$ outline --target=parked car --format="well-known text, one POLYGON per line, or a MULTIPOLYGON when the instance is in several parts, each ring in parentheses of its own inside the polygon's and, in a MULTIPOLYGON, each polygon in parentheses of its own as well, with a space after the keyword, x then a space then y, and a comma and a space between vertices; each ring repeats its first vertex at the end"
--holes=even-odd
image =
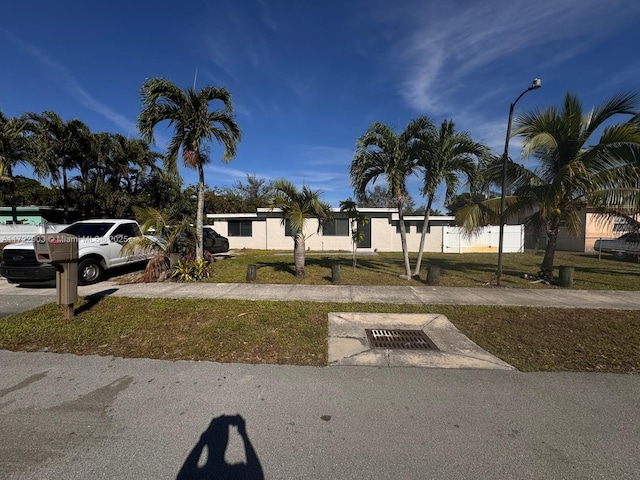
POLYGON ((636 257, 640 255, 640 232, 631 232, 614 239, 600 239, 595 241, 594 248, 597 252, 611 253, 617 260, 623 260, 632 257, 636 257))
POLYGON ((209 227, 203 227, 203 245, 204 249, 211 253, 223 253, 229 251, 229 242, 227 238, 217 233, 213 228, 209 227))
MULTIPOLYGON (((203 229, 203 249, 213 254, 218 253, 223 253, 229 251, 229 242, 227 238, 217 233, 213 228, 205 226, 203 229)), ((183 253, 194 250, 195 246, 195 231, 188 234, 184 233, 179 236, 177 243, 179 252, 183 253)))
MULTIPOLYGON (((74 234, 78 239, 78 285, 87 285, 96 283, 102 279, 104 271, 116 267, 136 262, 143 262, 149 259, 154 254, 150 252, 133 255, 123 255, 121 251, 124 244, 132 238, 141 235, 138 223, 132 220, 119 219, 81 220, 63 229, 61 233, 74 234)), ((6 277, 9 282, 22 284, 36 282, 47 282, 56 278, 56 268, 51 264, 37 262, 33 242, 23 242, 8 245, 4 248, 0 265, 0 275, 6 277)))

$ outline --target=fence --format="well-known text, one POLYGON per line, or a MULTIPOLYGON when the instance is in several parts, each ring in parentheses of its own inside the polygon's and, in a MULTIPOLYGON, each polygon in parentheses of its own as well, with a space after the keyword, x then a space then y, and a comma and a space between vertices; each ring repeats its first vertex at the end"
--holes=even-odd
MULTIPOLYGON (((494 252, 498 252, 499 242, 499 226, 488 226, 473 235, 467 235, 461 227, 457 227, 445 226, 443 234, 443 253, 450 253, 494 252)), ((508 253, 515 253, 524 252, 524 242, 525 232, 524 225, 505 225, 504 232, 503 252, 508 253)))

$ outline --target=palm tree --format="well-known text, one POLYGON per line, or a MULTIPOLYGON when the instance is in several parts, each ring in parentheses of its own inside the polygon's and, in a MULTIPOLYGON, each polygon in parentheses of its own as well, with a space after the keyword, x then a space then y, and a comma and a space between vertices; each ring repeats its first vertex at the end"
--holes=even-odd
POLYGON ((177 158, 181 149, 185 167, 196 169, 199 177, 197 190, 198 194, 196 222, 196 259, 203 259, 203 239, 202 235, 204 202, 204 165, 210 161, 207 152, 207 144, 215 140, 224 146, 223 161, 229 162, 236 156, 236 144, 241 140, 241 132, 234 119, 231 96, 226 89, 207 86, 197 92, 193 87, 182 91, 171 81, 160 78, 146 80, 141 89, 143 106, 137 122, 138 131, 146 141, 154 143, 154 129, 159 122, 168 121, 170 126, 174 126, 174 134, 169 144, 165 161, 170 171, 177 174, 177 158), (224 110, 210 110, 210 102, 222 102, 224 110))
POLYGON ((294 240, 294 253, 295 273, 296 277, 304 277, 305 253, 305 239, 304 228, 307 221, 311 218, 318 218, 318 233, 326 221, 332 218, 332 207, 320 199, 322 192, 318 190, 314 191, 304 185, 300 191, 289 181, 282 179, 274 182, 273 187, 275 193, 271 203, 271 209, 279 208, 283 218, 282 222, 284 225, 287 219, 290 223, 291 236, 294 240))
MULTIPOLYGON (((534 156, 540 164, 533 170, 510 161, 507 170, 508 178, 512 182, 513 194, 507 198, 506 216, 517 213, 527 213, 525 223, 539 231, 545 231, 548 239, 540 274, 547 278, 553 278, 554 258, 559 228, 563 224, 570 233, 577 234, 580 226, 579 210, 587 206, 601 207, 611 211, 628 206, 630 195, 637 193, 638 161, 640 157, 640 126, 631 122, 611 124, 613 116, 637 114, 640 98, 639 94, 617 94, 588 112, 584 112, 582 104, 574 94, 566 93, 561 107, 553 107, 522 114, 517 118, 515 134, 523 137, 523 158, 534 156)), ((459 212, 458 218, 468 230, 499 218, 499 199, 492 199, 482 204, 468 207, 459 212)))
POLYGON ((356 142, 356 152, 350 166, 350 177, 358 202, 364 198, 368 185, 375 182, 379 177, 384 177, 387 183, 388 191, 392 197, 398 212, 400 227, 402 248, 405 268, 405 277, 410 278, 411 272, 408 253, 404 220, 403 208, 408 197, 406 186, 406 179, 413 172, 417 162, 428 143, 429 138, 434 128, 432 122, 426 117, 420 117, 410 122, 402 133, 396 134, 390 126, 377 122, 371 125, 367 131, 356 142))
POLYGON ((57 113, 50 111, 46 111, 41 114, 29 113, 25 115, 30 123, 27 128, 32 132, 32 136, 35 146, 36 157, 38 161, 45 165, 52 180, 59 185, 62 184, 65 222, 68 222, 69 198, 69 186, 68 171, 79 167, 88 160, 91 154, 91 133, 86 124, 76 119, 65 122, 57 113))
POLYGON ((122 255, 156 254, 148 261, 144 274, 137 281, 141 283, 164 281, 169 275, 173 262, 172 256, 179 253, 180 247, 186 237, 192 233, 193 228, 190 224, 190 219, 186 217, 179 220, 166 213, 153 208, 133 207, 140 224, 143 235, 128 242, 122 248, 122 255))
POLYGON ((469 133, 465 132, 456 132, 454 122, 450 120, 444 120, 438 132, 434 134, 430 140, 428 148, 424 150, 417 163, 423 175, 422 195, 428 200, 425 209, 420 244, 414 274, 419 275, 430 212, 437 189, 443 182, 446 186, 445 201, 449 200, 456 194, 460 181, 459 174, 465 174, 470 184, 474 182, 477 170, 475 159, 482 159, 490 153, 488 147, 473 141, 469 133))
POLYGON ((369 219, 357 209, 357 203, 350 198, 340 202, 340 211, 346 214, 347 217, 350 221, 352 244, 352 266, 355 271, 357 264, 357 250, 358 244, 364 240, 365 236, 365 231, 359 227, 361 226, 365 226, 369 223, 369 219))
POLYGON ((0 182, 5 182, 9 189, 11 201, 12 213, 12 218, 14 225, 18 222, 15 198, 15 182, 13 178, 13 170, 15 166, 21 163, 28 163, 30 158, 30 153, 28 138, 24 136, 26 123, 22 119, 14 118, 8 118, 0 111, 0 182))

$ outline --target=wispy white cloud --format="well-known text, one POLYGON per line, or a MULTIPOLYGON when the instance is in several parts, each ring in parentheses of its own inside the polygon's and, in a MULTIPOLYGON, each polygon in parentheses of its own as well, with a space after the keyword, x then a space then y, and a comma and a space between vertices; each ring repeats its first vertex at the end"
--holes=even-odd
POLYGON ((515 53, 538 47, 569 38, 580 38, 583 45, 567 50, 549 52, 549 62, 559 61, 577 54, 588 44, 627 19, 624 12, 630 8, 638 12, 638 7, 625 2, 603 2, 599 0, 585 0, 574 2, 512 0, 508 2, 465 2, 454 5, 438 2, 410 3, 404 17, 393 17, 397 28, 407 28, 409 33, 401 38, 393 52, 405 74, 400 86, 400 93, 408 104, 416 110, 439 112, 447 109, 447 95, 456 87, 458 82, 484 67, 515 53))
POLYGON ((53 80, 79 103, 102 116, 122 130, 128 133, 137 131, 135 123, 110 108, 87 92, 66 67, 54 59, 42 50, 31 44, 13 35, 4 29, 1 29, 5 36, 18 46, 22 51, 26 53, 32 58, 41 66, 45 67, 50 73, 53 80))
POLYGON ((332 165, 345 167, 345 173, 353 157, 353 150, 348 148, 324 146, 299 145, 294 147, 295 155, 299 157, 301 161, 308 165, 323 167, 332 165))

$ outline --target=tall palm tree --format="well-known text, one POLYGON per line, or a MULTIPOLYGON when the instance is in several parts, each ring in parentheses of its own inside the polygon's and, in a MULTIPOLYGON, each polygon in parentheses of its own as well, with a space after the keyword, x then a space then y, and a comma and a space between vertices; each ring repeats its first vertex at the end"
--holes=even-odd
POLYGON ((365 236, 365 230, 359 227, 365 226, 369 223, 369 219, 357 209, 357 203, 350 198, 340 202, 340 212, 345 213, 350 222, 352 244, 352 266, 355 271, 357 264, 357 250, 358 244, 364 240, 365 236))
POLYGON ((207 86, 197 92, 193 87, 182 91, 171 81, 161 78, 154 78, 146 81, 141 88, 142 110, 138 117, 137 126, 140 133, 146 141, 154 143, 154 130, 157 124, 167 120, 174 129, 174 134, 168 146, 165 162, 169 170, 177 174, 177 160, 180 150, 186 167, 195 169, 198 173, 196 229, 197 240, 196 249, 196 259, 203 259, 203 239, 202 235, 204 202, 204 165, 210 161, 207 152, 208 144, 215 140, 224 146, 223 161, 229 162, 236 156, 236 147, 241 138, 241 132, 234 119, 231 95, 226 89, 207 86), (222 102, 223 110, 210 110, 211 102, 222 102))
POLYGON ((28 139, 25 135, 25 128, 26 124, 24 120, 16 118, 8 118, 0 111, 0 182, 6 183, 9 189, 11 201, 12 213, 12 218, 14 225, 18 222, 15 198, 15 182, 13 178, 13 169, 20 163, 24 164, 29 163, 31 155, 28 139))
POLYGON ((30 124, 27 128, 32 132, 32 138, 34 142, 37 160, 45 165, 53 182, 61 186, 63 191, 64 211, 65 222, 68 222, 69 198, 69 183, 68 174, 70 170, 77 168, 90 157, 91 147, 91 134, 88 126, 76 118, 66 122, 56 113, 52 111, 46 111, 41 114, 30 113, 26 114, 30 124))
MULTIPOLYGON (((561 106, 535 110, 518 116, 513 134, 523 137, 523 158, 535 157, 539 165, 533 170, 509 161, 507 172, 514 194, 508 197, 505 215, 527 212, 526 223, 539 231, 545 231, 548 239, 540 274, 551 279, 553 275, 555 250, 560 226, 564 224, 570 233, 577 234, 580 226, 579 210, 587 206, 598 206, 612 211, 628 205, 630 194, 637 193, 638 166, 640 155, 640 126, 632 122, 613 124, 611 120, 613 116, 637 115, 640 99, 638 94, 617 94, 586 113, 583 109, 583 105, 575 95, 567 92, 561 106)), ((458 218, 468 230, 499 217, 498 203, 493 199, 481 205, 467 207, 460 212, 458 218)))
POLYGON ((437 189, 443 182, 446 186, 445 201, 449 200, 456 194, 460 181, 460 174, 464 174, 470 184, 474 183, 477 171, 476 160, 484 158, 490 153, 488 147, 473 141, 469 133, 465 132, 456 132, 454 122, 450 120, 445 120, 438 131, 431 138, 428 145, 418 160, 417 164, 423 175, 422 195, 427 199, 425 210, 418 255, 413 275, 419 275, 430 212, 437 189))
POLYGON ((318 221, 318 233, 327 220, 332 218, 332 209, 330 205, 320 199, 322 193, 319 189, 315 191, 306 186, 299 190, 288 180, 281 179, 274 182, 273 187, 275 193, 271 203, 271 209, 279 208, 283 218, 282 223, 289 219, 291 234, 294 240, 294 253, 295 273, 296 277, 304 277, 305 253, 305 239, 304 228, 307 221, 315 217, 318 221))
POLYGON ((358 201, 362 200, 370 183, 374 183, 380 177, 384 177, 386 181, 388 190, 393 199, 398 212, 401 236, 401 240, 406 277, 410 279, 411 273, 409 260, 403 211, 408 195, 406 184, 407 177, 413 172, 417 162, 428 143, 430 135, 434 128, 431 120, 426 117, 420 117, 411 121, 404 130, 398 134, 394 133, 393 128, 387 125, 377 122, 371 125, 367 131, 357 140, 355 155, 350 166, 350 179, 358 201))

